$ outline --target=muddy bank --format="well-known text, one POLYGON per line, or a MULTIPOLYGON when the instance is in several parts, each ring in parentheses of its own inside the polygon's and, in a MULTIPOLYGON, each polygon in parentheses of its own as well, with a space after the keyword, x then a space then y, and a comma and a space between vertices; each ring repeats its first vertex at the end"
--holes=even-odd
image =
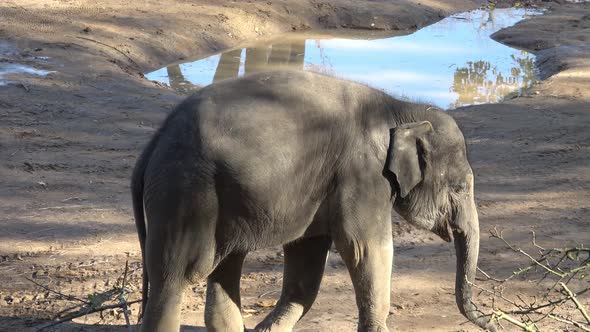
MULTIPOLYGON (((0 7, 0 38, 18 47, 11 59, 58 72, 44 77, 26 76, 13 78, 22 84, 0 87, 0 206, 2 231, 0 235, 0 325, 19 330, 32 329, 40 320, 50 318, 69 304, 37 288, 24 277, 80 297, 110 289, 115 279, 122 273, 125 260, 138 264, 138 248, 130 209, 128 178, 139 151, 173 105, 182 98, 168 89, 144 79, 140 73, 195 54, 207 54, 235 45, 245 39, 264 38, 284 31, 333 28, 380 29, 377 33, 398 33, 427 24, 451 13, 476 8, 474 1, 323 1, 204 1, 181 3, 169 1, 137 5, 103 0, 99 6, 89 1, 24 1, 1 2, 0 7)), ((465 130, 476 178, 483 234, 496 224, 509 229, 513 241, 528 241, 528 231, 534 226, 545 246, 587 241, 587 227, 590 214, 590 170, 588 166, 590 110, 587 40, 590 5, 557 5, 547 14, 499 32, 494 38, 536 52, 545 80, 514 99, 500 104, 473 106, 452 112, 465 130)), ((401 331, 445 331, 469 329, 453 303, 454 257, 453 248, 427 233, 411 230, 396 234, 397 251, 394 274, 390 325, 401 331)), ((354 330, 356 316, 352 286, 338 255, 331 256, 318 301, 298 327, 310 331, 354 330)), ((245 322, 249 328, 259 321, 278 295, 282 259, 277 248, 250 254, 242 281, 245 322)), ((481 267, 498 275, 509 275, 519 258, 502 252, 501 245, 482 234, 481 267)), ((203 284, 190 290, 183 309, 184 324, 202 326, 203 284)), ((94 327, 98 317, 77 320, 64 329, 111 330, 125 321, 113 314, 94 327)), ((524 295, 533 295, 524 283, 519 285, 524 295)), ((136 285, 140 274, 134 273, 131 279, 136 285)))
POLYGON ((502 43, 530 51, 536 54, 540 77, 544 82, 536 89, 531 89, 531 93, 543 92, 542 94, 554 97, 587 99, 590 95, 590 91, 587 84, 590 76, 590 15, 588 15, 588 3, 576 5, 548 6, 550 14, 523 21, 510 28, 499 31, 491 37, 502 43), (566 33, 564 30, 564 26, 568 28, 566 33))
POLYGON ((99 6, 90 1, 75 1, 66 3, 55 1, 8 1, 2 5, 2 29, 0 37, 16 43, 22 48, 37 46, 48 43, 67 43, 84 49, 86 53, 111 57, 118 62, 135 69, 145 71, 197 54, 206 54, 233 46, 244 40, 258 38, 289 31, 328 29, 351 29, 372 30, 376 32, 389 31, 395 33, 414 30, 457 11, 475 8, 477 1, 462 0, 428 1, 419 2, 405 1, 260 1, 212 1, 202 0, 189 2, 164 1, 133 5, 114 1, 102 1, 99 6))

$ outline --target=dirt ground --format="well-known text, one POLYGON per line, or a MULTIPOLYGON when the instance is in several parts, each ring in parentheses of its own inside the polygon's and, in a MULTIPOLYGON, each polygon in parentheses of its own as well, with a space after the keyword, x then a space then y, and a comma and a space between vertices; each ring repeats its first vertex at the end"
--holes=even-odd
MULTIPOLYGON (((332 29, 375 29, 382 33, 408 33, 458 11, 475 9, 480 3, 468 0, 371 0, 159 1, 10 0, 0 2, 0 47, 13 47, 17 50, 1 61, 14 61, 53 71, 48 77, 12 76, 18 83, 0 87, 0 331, 33 331, 75 302, 36 286, 28 278, 53 290, 81 298, 111 290, 129 261, 131 300, 138 298, 139 254, 128 189, 129 175, 139 152, 166 115, 182 97, 162 85, 147 80, 140 74, 198 54, 207 54, 251 40, 289 31, 332 29)), ((495 276, 506 277, 527 259, 505 249, 501 242, 486 235, 495 226, 507 230, 507 239, 527 248, 533 228, 540 244, 550 248, 589 242, 590 188, 590 4, 546 3, 547 13, 496 33, 494 39, 536 53, 543 80, 514 99, 497 104, 465 107, 451 112, 464 130, 475 175, 481 226, 480 268, 495 276)), ((454 248, 431 234, 401 224, 393 235, 396 247, 389 326, 397 331, 472 331, 454 304, 454 248)), ((342 262, 335 253, 330 259, 320 293, 311 311, 297 326, 297 331, 354 331, 357 316, 352 287, 342 262)), ((270 310, 280 291, 282 263, 280 247, 250 254, 245 265, 242 280, 244 316, 247 327, 252 327, 270 310)), ((56 327, 56 331, 126 331, 123 317, 112 309, 100 317, 96 313, 56 327)), ((188 290, 183 307, 184 331, 202 331, 204 287, 202 283, 188 290)), ((529 281, 515 280, 510 291, 531 299, 539 291, 529 281)), ((481 293, 475 302, 489 302, 489 297, 481 293)), ((579 299, 590 308, 589 295, 579 299)), ((553 324, 544 330, 564 330, 553 324)), ((138 306, 131 307, 134 321, 138 306)))

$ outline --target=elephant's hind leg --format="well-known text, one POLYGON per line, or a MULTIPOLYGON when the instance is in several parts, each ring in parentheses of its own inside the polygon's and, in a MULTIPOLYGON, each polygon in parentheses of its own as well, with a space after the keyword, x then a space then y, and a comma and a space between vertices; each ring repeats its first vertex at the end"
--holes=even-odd
MULTIPOLYGON (((195 277, 205 278, 213 268, 213 259, 205 255, 200 255, 183 249, 189 248, 186 238, 175 238, 174 245, 167 244, 163 245, 164 240, 147 241, 151 244, 147 249, 146 266, 149 279, 149 289, 147 305, 140 332, 174 332, 180 330, 180 311, 184 289, 195 281, 195 277)), ((165 234, 154 227, 151 231, 155 234, 165 234)))
POLYGON ((324 236, 298 240, 290 244, 284 246, 285 260, 283 287, 280 299, 275 308, 262 322, 257 325, 255 331, 291 331, 296 323, 311 307, 317 295, 323 274, 328 252, 332 242, 331 237, 324 236))
POLYGON ((205 324, 208 330, 214 332, 244 332, 244 328, 240 308, 240 281, 242 265, 246 255, 244 254, 230 254, 220 263, 209 277, 207 287, 205 315, 205 324))
POLYGON ((180 307, 182 300, 182 294, 187 284, 182 280, 175 278, 158 278, 155 280, 150 280, 150 288, 147 307, 143 316, 143 320, 141 325, 140 332, 156 332, 179 331, 180 327, 180 307))
POLYGON ((214 226, 217 215, 215 202, 211 192, 204 189, 199 192, 191 194, 180 192, 175 196, 162 196, 157 192, 145 203, 148 229, 147 233, 145 262, 149 281, 149 289, 147 305, 140 332, 175 332, 180 330, 180 311, 183 293, 186 287, 192 283, 207 278, 215 266, 215 247, 214 226))

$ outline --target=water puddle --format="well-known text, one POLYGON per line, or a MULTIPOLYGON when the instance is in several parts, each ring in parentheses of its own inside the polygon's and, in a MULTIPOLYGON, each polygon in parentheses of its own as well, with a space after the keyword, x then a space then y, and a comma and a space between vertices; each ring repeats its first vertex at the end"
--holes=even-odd
POLYGON ((186 93, 217 81, 259 71, 265 71, 286 68, 319 72, 364 83, 383 90, 397 97, 428 102, 444 108, 453 108, 474 104, 498 102, 507 95, 521 90, 536 81, 533 55, 501 44, 491 39, 490 34, 530 16, 541 12, 524 9, 508 8, 489 10, 477 10, 451 16, 409 35, 374 40, 335 38, 328 36, 317 36, 289 34, 271 42, 249 45, 190 62, 175 64, 147 74, 146 78, 163 83, 182 93, 186 93))
POLYGON ((44 76, 48 74, 52 73, 52 71, 37 69, 33 67, 21 64, 15 63, 0 63, 0 86, 3 86, 13 82, 6 80, 6 77, 17 74, 24 74, 44 76))
POLYGON ((29 57, 23 58, 15 48, 5 43, 0 42, 0 86, 4 86, 10 83, 15 83, 7 79, 13 75, 32 75, 45 76, 54 72, 52 71, 38 69, 28 65, 18 62, 30 62, 34 60, 47 60, 47 57, 29 57))

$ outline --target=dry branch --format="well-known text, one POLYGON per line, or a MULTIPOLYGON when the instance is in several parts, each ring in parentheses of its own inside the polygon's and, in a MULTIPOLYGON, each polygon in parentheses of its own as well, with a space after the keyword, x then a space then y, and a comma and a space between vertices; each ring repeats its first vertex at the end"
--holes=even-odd
POLYGON ((69 300, 81 302, 81 303, 89 305, 91 303, 87 301, 71 295, 64 294, 58 291, 56 291, 29 278, 25 277, 25 279, 33 283, 39 287, 47 291, 69 300))
POLYGON ((518 320, 503 312, 499 310, 495 310, 494 312, 493 310, 493 318, 495 318, 499 320, 504 320, 516 326, 521 328, 523 331, 530 332, 535 332, 538 330, 532 324, 528 325, 519 321, 518 320))
MULTIPOLYGON (((57 321, 51 323, 36 330, 37 331, 42 331, 54 326, 73 320, 73 319, 92 314, 93 313, 101 312, 107 310, 117 308, 123 308, 121 303, 116 304, 108 305, 95 308, 89 307, 85 307, 81 309, 77 312, 70 314, 63 318, 57 321)), ((127 305, 130 305, 141 302, 141 300, 135 300, 130 302, 126 302, 127 305)))
POLYGON ((140 67, 129 55, 115 47, 100 41, 90 38, 78 36, 76 38, 93 42, 98 44, 109 48, 119 53, 128 59, 132 64, 138 68, 140 67))
MULTIPOLYGON (((39 328, 35 331, 43 331, 60 324, 73 320, 73 319, 111 309, 122 308, 128 330, 129 332, 133 332, 129 317, 129 306, 136 303, 140 303, 142 300, 127 301, 127 295, 132 292, 127 288, 129 274, 129 263, 126 261, 123 275, 117 279, 121 281, 120 286, 116 285, 111 289, 103 293, 96 295, 89 295, 89 301, 84 300, 74 296, 69 295, 53 290, 30 279, 26 279, 44 289, 66 299, 73 301, 81 302, 80 304, 61 311, 58 316, 70 310, 80 308, 75 312, 71 313, 61 318, 56 318, 57 320, 39 328), (105 300, 114 301, 118 301, 118 303, 107 305, 101 305, 105 300), (98 302, 92 299, 100 298, 98 302)), ((134 270, 131 274, 136 271, 134 270)))
POLYGON ((491 237, 502 241, 507 248, 527 258, 530 262, 526 267, 516 267, 511 276, 503 279, 495 278, 485 271, 478 269, 485 278, 478 278, 477 281, 493 282, 491 289, 471 282, 471 285, 482 292, 492 296, 492 320, 508 322, 523 331, 539 331, 539 323, 548 318, 554 321, 578 328, 585 331, 590 331, 590 316, 578 297, 590 291, 590 286, 574 292, 568 284, 572 281, 586 278, 585 271, 590 270, 590 248, 579 246, 572 248, 555 248, 547 249, 537 243, 536 233, 532 232, 532 244, 538 251, 538 255, 533 255, 507 241, 502 232, 495 227, 491 232, 491 237), (553 286, 542 291, 538 289, 539 294, 528 301, 519 294, 509 295, 504 295, 504 289, 514 277, 518 276, 528 281, 539 271, 543 274, 536 283, 537 287, 545 278, 554 278, 553 286), (581 313, 586 322, 577 321, 570 316, 577 312, 581 313), (576 308, 563 306, 563 304, 572 301, 576 308), (502 308, 496 307, 496 299, 501 300, 502 308), (565 316, 556 312, 568 312, 565 316), (560 292, 555 288, 560 286, 560 292))
POLYGON ((125 289, 127 280, 128 268, 128 261, 126 261, 124 273, 122 282, 121 291, 120 295, 117 298, 123 310, 123 312, 129 332, 133 332, 133 329, 131 328, 129 316, 128 311, 128 305, 126 301, 125 294, 125 289))
POLYGON ((566 324, 575 326, 585 331, 590 331, 590 328, 587 327, 578 322, 577 322, 563 318, 553 314, 549 314, 548 317, 555 320, 566 324))
POLYGON ((574 302, 576 306, 586 320, 589 325, 590 323, 590 317, 586 311, 584 307, 578 300, 575 295, 567 286, 567 285, 562 282, 559 283, 563 290, 568 294, 569 298, 570 299, 574 302))

